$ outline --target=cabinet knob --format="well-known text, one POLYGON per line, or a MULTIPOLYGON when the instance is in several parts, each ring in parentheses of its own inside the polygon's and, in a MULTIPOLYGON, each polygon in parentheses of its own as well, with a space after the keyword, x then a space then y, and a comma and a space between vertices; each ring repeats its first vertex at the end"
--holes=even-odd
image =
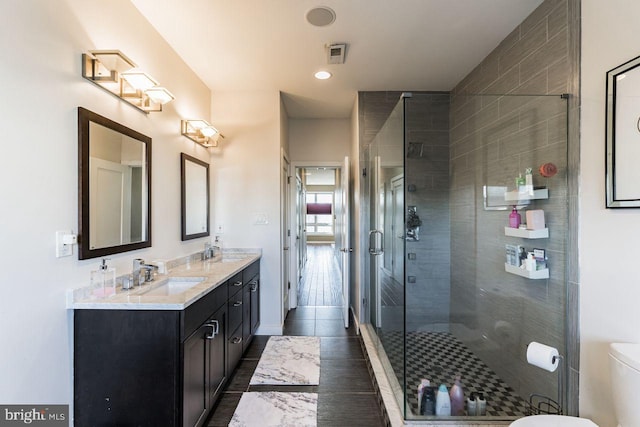
POLYGON ((242 337, 234 337, 231 341, 232 344, 238 344, 242 342, 242 337))
POLYGON ((205 327, 210 328, 211 328, 211 332, 209 334, 205 335, 205 338, 210 340, 214 338, 219 332, 219 322, 216 320, 209 320, 205 325, 205 327))
POLYGON ((237 281, 232 284, 232 285, 238 287, 242 286, 242 281, 237 281))
POLYGON ((233 307, 237 307, 242 305, 244 303, 241 301, 237 301, 233 303, 233 307))
POLYGON ((256 292, 258 287, 257 283, 253 283, 255 284, 252 284, 250 288, 250 292, 256 292))

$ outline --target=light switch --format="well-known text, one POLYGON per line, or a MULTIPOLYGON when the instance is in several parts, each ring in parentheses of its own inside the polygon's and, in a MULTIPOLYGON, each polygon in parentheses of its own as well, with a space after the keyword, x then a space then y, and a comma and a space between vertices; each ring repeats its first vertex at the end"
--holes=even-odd
POLYGON ((265 213, 255 213, 254 216, 254 224, 257 225, 268 225, 269 221, 268 220, 268 215, 265 213))
POLYGON ((56 256, 57 258, 69 256, 73 256, 73 244, 77 243, 77 236, 73 234, 72 230, 65 230, 61 231, 56 231, 56 256))

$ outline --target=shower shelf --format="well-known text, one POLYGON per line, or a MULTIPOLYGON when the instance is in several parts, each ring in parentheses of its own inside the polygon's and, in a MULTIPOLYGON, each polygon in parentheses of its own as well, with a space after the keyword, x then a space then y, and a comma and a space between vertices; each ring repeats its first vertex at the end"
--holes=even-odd
POLYGON ((505 226, 505 235, 507 236, 523 238, 530 239, 543 239, 549 237, 549 232, 548 228, 533 230, 514 228, 509 227, 505 226))
POLYGON ((549 197, 547 188, 541 188, 539 189, 535 189, 533 196, 523 194, 518 191, 514 191, 506 192, 504 196, 505 201, 512 202, 524 202, 532 200, 545 199, 549 197))
POLYGON ((505 263, 505 271, 509 273, 513 274, 530 279, 549 279, 549 270, 547 269, 540 270, 530 271, 505 263))

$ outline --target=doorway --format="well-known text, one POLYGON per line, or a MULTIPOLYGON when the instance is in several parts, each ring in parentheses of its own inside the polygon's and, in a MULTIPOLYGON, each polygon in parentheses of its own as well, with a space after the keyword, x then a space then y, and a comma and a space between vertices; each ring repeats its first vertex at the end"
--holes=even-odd
POLYGON ((292 285, 292 299, 297 307, 333 307, 342 311, 346 326, 348 326, 348 297, 349 287, 344 285, 343 277, 348 280, 349 272, 344 270, 344 258, 349 256, 347 218, 348 190, 343 188, 348 185, 348 174, 343 174, 349 159, 345 159, 345 165, 334 164, 325 166, 308 165, 295 165, 295 188, 292 195, 292 208, 296 210, 290 216, 295 220, 292 229, 296 234, 293 239, 295 248, 292 252, 291 266, 297 270, 290 275, 295 279, 292 285))

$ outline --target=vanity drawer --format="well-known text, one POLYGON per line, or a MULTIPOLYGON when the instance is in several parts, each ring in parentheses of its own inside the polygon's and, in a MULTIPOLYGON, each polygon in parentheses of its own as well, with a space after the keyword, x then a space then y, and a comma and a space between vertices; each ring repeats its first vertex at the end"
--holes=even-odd
POLYGON ((230 298, 228 302, 229 330, 233 331, 242 323, 243 319, 243 293, 244 292, 240 291, 230 298))
POLYGON ((181 337, 181 341, 187 337, 208 319, 210 315, 221 307, 227 302, 228 296, 228 282, 224 282, 213 290, 183 311, 183 325, 181 337))
POLYGON ((242 273, 243 273, 243 280, 244 284, 246 284, 257 275, 260 273, 260 264, 259 260, 253 263, 244 269, 242 273))
POLYGON ((233 276, 228 280, 229 286, 229 295, 233 295, 234 294, 239 290, 241 289, 244 283, 243 280, 243 275, 241 271, 233 276))

